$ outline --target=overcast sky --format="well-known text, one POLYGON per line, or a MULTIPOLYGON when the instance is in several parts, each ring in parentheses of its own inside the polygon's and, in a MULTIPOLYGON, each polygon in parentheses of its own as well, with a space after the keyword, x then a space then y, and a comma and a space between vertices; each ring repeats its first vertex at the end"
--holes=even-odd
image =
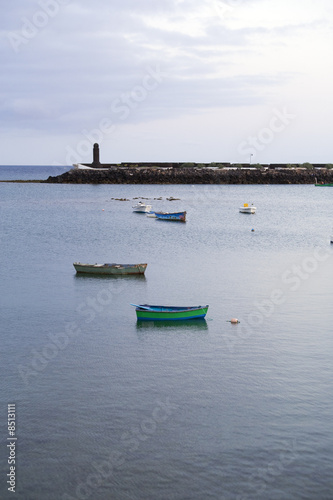
POLYGON ((333 104, 333 0, 26 0, 15 0, 3 3, 1 15, 1 155, 0 164, 61 165, 92 161, 92 144, 99 142, 101 162, 152 161, 262 163, 333 163, 332 132, 333 104))

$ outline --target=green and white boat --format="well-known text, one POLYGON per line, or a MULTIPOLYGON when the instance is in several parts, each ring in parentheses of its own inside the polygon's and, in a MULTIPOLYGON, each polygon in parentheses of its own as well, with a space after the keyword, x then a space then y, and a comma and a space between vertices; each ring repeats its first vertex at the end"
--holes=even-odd
POLYGON ((333 183, 326 183, 322 181, 323 182, 318 182, 317 178, 315 176, 315 186, 320 187, 333 187, 333 183))
POLYGON ((130 304, 136 308, 137 320, 148 320, 153 321, 164 320, 178 320, 201 319, 205 317, 207 313, 209 305, 203 306, 177 307, 175 306, 162 306, 150 305, 146 304, 142 305, 130 304))

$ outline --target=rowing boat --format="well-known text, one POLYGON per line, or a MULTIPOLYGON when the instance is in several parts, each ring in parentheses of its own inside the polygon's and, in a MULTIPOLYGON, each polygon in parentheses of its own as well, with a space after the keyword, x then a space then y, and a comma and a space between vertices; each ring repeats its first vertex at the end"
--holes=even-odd
POLYGON ((209 305, 203 306, 182 307, 168 306, 159 306, 151 305, 143 304, 145 305, 130 304, 136 308, 136 314, 138 320, 151 320, 155 321, 162 320, 181 320, 198 319, 206 317, 209 305))
POLYGON ((173 212, 175 213, 167 212, 155 212, 155 215, 157 219, 164 220, 173 221, 186 222, 186 211, 182 211, 184 212, 173 212))
POLYGON ((75 269, 77 273, 112 275, 123 275, 144 274, 146 269, 147 265, 146 263, 142 264, 117 264, 113 263, 97 264, 86 264, 75 262, 73 264, 75 269))

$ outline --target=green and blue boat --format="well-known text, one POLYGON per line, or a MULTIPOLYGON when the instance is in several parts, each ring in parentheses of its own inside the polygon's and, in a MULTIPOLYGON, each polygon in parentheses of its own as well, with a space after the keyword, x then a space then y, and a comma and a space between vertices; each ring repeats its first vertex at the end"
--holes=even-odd
POLYGON ((209 305, 203 306, 177 307, 173 306, 162 306, 150 305, 146 304, 142 305, 130 304, 136 308, 137 320, 151 321, 166 320, 179 320, 200 319, 205 318, 208 310, 209 305))

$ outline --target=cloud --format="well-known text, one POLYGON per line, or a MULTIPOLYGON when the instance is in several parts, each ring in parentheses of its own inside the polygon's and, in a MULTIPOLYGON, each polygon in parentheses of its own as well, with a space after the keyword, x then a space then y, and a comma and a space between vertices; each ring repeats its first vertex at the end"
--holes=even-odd
POLYGON ((100 0, 94 2, 69 0, 40 0, 33 4, 19 0, 6 4, 2 18, 2 42, 0 46, 3 80, 0 95, 0 111, 2 119, 2 131, 8 133, 19 128, 54 134, 80 134, 82 129, 96 127, 105 116, 118 126, 131 123, 138 126, 148 121, 197 115, 227 108, 266 106, 282 100, 297 98, 296 86, 310 71, 305 62, 316 64, 317 73, 324 72, 324 64, 320 64, 315 52, 325 51, 324 35, 330 31, 332 10, 328 0, 318 0, 315 5, 307 0, 300 6, 296 0, 272 0, 269 5, 261 0, 169 0, 158 2, 154 0, 122 0, 111 2, 100 0), (144 87, 149 71, 158 67, 162 77, 156 86, 150 81, 150 91, 144 87), (130 104, 128 113, 118 111, 127 100, 130 104), (302 50, 309 54, 303 61, 302 50))

